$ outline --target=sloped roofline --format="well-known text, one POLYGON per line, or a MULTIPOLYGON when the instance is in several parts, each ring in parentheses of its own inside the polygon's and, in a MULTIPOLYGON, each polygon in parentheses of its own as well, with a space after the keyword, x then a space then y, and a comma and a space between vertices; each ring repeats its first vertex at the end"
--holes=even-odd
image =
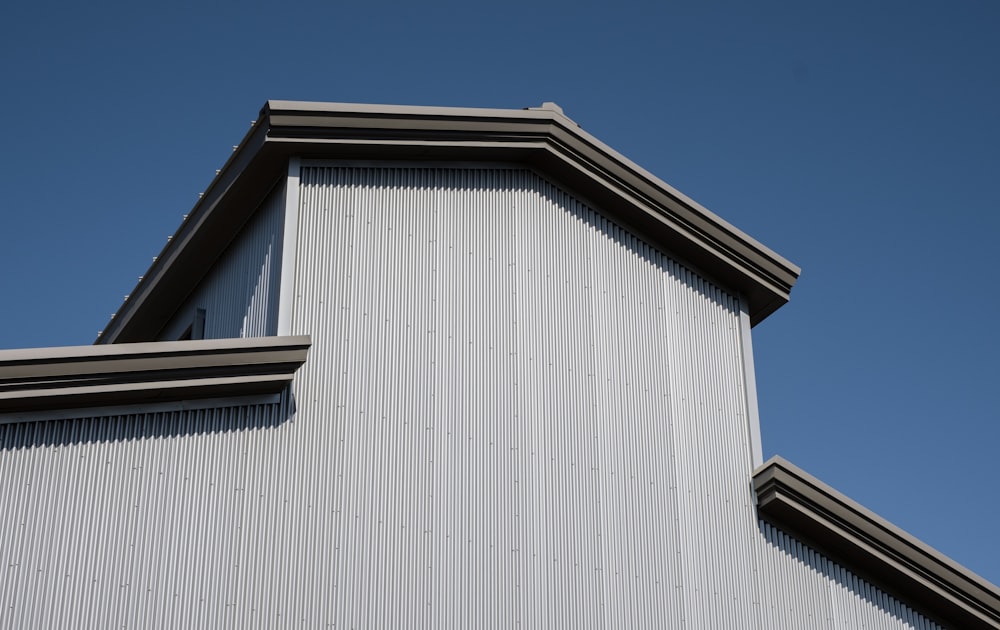
POLYGON ((251 215, 268 191, 286 175, 290 157, 370 160, 497 161, 523 164, 590 200, 624 226, 731 291, 744 295, 753 325, 787 302, 800 269, 584 131, 554 104, 520 110, 401 106, 282 101, 267 101, 254 125, 95 343, 152 341, 251 215))
POLYGON ((291 381, 296 370, 304 363, 310 344, 309 336, 289 336, 82 346, 5 350, 0 351, 0 424, 31 420, 31 414, 59 409, 83 409, 101 406, 159 403, 197 399, 278 393, 291 381))
POLYGON ((760 515, 863 577, 867 578, 884 590, 895 595, 949 627, 964 628, 1000 628, 1000 588, 934 549, 782 458, 775 455, 755 471, 753 481, 760 515))

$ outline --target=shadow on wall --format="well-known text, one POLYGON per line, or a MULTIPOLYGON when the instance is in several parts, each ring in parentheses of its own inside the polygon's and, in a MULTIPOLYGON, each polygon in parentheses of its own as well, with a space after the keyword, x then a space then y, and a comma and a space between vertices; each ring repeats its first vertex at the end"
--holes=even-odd
POLYGON ((277 335, 278 285, 280 279, 281 233, 266 230, 259 225, 260 221, 255 218, 247 229, 245 238, 229 246, 216 265, 200 282, 197 289, 171 317, 170 321, 158 335, 161 340, 179 339, 195 319, 198 308, 205 311, 203 338, 237 338, 277 335))
MULTIPOLYGON (((768 544, 776 550, 780 551, 785 559, 791 559, 799 563, 808 570, 825 578, 830 609, 836 619, 850 619, 852 615, 851 610, 844 607, 845 603, 850 606, 852 600, 861 600, 866 604, 909 626, 932 629, 941 629, 941 627, 908 606, 837 563, 763 520, 759 520, 758 525, 762 535, 768 544), (840 587, 846 594, 838 597, 836 587, 840 587)), ((786 601, 795 601, 795 597, 790 593, 785 593, 786 601)), ((866 615, 859 613, 855 616, 859 620, 866 615)), ((810 601, 807 596, 800 601, 810 601)))
POLYGON ((247 403, 199 408, 141 411, 112 415, 84 416, 67 419, 0 424, 0 451, 6 451, 61 446, 135 441, 151 439, 183 437, 254 430, 272 429, 292 420, 295 412, 295 402, 288 386, 274 402, 260 402, 256 400, 247 403))
POLYGON ((672 258, 616 222, 599 209, 593 208, 556 185, 532 172, 535 181, 535 190, 544 198, 554 205, 561 208, 593 231, 649 264, 659 268, 668 276, 678 281, 689 290, 735 314, 739 311, 738 301, 723 290, 688 267, 672 258))

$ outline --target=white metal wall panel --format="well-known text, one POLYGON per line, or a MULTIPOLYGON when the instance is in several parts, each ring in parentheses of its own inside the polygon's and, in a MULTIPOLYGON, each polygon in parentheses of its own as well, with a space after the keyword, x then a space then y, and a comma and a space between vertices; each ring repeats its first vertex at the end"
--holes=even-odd
POLYGON ((941 626, 812 549, 765 522, 759 521, 760 536, 753 539, 760 551, 760 585, 763 591, 762 606, 755 627, 794 628, 917 628, 923 630, 942 630, 941 626))
MULTIPOLYGON (((258 444, 262 460, 284 468, 253 470, 259 488, 284 479, 285 500, 248 505, 261 529, 253 535, 269 542, 269 552, 248 572, 242 621, 274 622, 295 611, 301 623, 342 627, 747 627, 773 627, 777 616, 800 628, 823 616, 832 625, 864 602, 826 575, 786 580, 802 562, 767 540, 758 525, 749 481, 752 470, 738 300, 628 233, 582 202, 528 170, 508 168, 306 166, 302 169, 292 334, 312 334, 313 350, 297 381, 297 422, 282 429, 281 440, 258 444)), ((875 615, 872 627, 906 627, 906 618, 875 615)))
POLYGON ((237 554, 244 507, 245 442, 249 433, 271 431, 289 416, 286 402, 183 411, 143 413, 0 426, 0 581, 0 628, 219 628, 231 624, 237 574, 244 570, 237 554))
POLYGON ((160 339, 167 340, 177 339, 191 324, 198 308, 204 309, 206 314, 204 335, 207 339, 218 338, 258 337, 277 334, 281 256, 284 218, 284 186, 280 185, 271 192, 197 288, 164 329, 160 339))
MULTIPOLYGON (((292 398, 281 404, 0 426, 0 602, 0 627, 401 627, 936 628, 913 611, 756 517, 751 487, 752 462, 739 301, 528 169, 313 166, 301 169, 291 333, 313 336, 309 359, 297 374, 292 398)), ((234 247, 195 297, 234 306, 209 329, 214 334, 265 334, 273 321, 281 192, 271 198, 234 247)))

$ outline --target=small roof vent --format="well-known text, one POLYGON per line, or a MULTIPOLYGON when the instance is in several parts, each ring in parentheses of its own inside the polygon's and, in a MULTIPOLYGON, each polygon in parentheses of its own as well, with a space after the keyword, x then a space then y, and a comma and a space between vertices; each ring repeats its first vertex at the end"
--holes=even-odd
POLYGON ((560 106, 553 102, 547 102, 543 102, 541 106, 535 107, 530 107, 525 109, 532 110, 543 110, 552 111, 564 116, 565 116, 563 110, 560 106))

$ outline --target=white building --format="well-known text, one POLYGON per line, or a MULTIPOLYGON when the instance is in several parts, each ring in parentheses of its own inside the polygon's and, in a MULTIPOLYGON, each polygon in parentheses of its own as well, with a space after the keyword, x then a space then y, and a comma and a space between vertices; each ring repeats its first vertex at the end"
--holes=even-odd
POLYGON ((0 627, 671 628, 1000 628, 1000 590, 781 459, 762 462, 750 328, 786 302, 799 269, 589 135, 552 103, 522 111, 354 105, 272 101, 94 346, 0 351, 0 627))

